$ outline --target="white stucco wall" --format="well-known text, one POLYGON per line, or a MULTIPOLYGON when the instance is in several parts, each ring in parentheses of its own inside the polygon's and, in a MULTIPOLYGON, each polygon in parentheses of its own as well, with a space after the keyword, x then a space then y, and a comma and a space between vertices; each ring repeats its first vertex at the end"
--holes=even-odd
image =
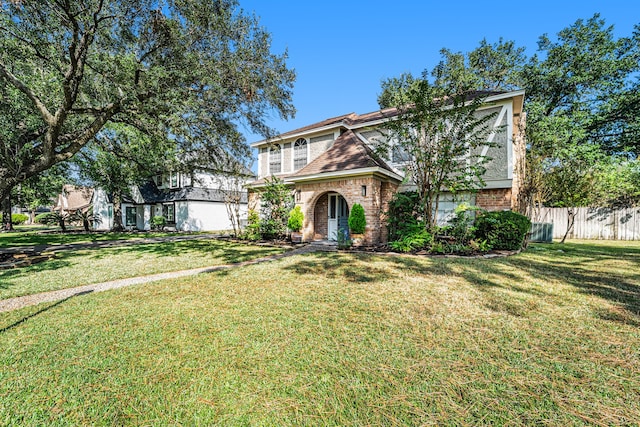
MULTIPOLYGON (((231 221, 230 223, 225 205, 221 202, 204 202, 191 201, 187 202, 176 202, 176 229, 183 231, 219 231, 232 229, 231 221)), ((247 212, 246 204, 241 207, 242 218, 246 220, 247 212)))
POLYGON ((108 202, 107 193, 103 190, 98 188, 94 190, 93 201, 93 208, 94 214, 97 214, 101 220, 100 222, 96 221, 95 220, 94 225, 96 230, 110 230, 113 224, 112 211, 113 208, 111 203, 108 202))

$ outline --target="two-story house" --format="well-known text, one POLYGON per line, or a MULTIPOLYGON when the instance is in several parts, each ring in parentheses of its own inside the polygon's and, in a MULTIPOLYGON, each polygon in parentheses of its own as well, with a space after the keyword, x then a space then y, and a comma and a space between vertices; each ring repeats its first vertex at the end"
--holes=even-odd
MULTIPOLYGON (((247 193, 243 186, 255 178, 250 171, 239 174, 230 174, 222 172, 199 170, 191 173, 171 172, 157 175, 143 185, 131 187, 129 196, 122 201, 122 222, 126 229, 150 230, 152 217, 161 216, 165 217, 167 227, 182 231, 217 231, 233 229, 226 202, 230 200, 238 200, 241 218, 246 221, 247 205, 247 193)), ((113 226, 113 204, 110 195, 98 187, 93 196, 94 213, 98 214, 99 221, 96 222, 96 230, 110 230, 113 226)))
MULTIPOLYGON (((322 239, 335 240, 339 229, 346 229, 350 207, 357 202, 364 207, 367 224, 364 241, 371 244, 387 241, 384 213, 395 192, 409 190, 413 185, 405 179, 403 166, 407 159, 402 150, 392 146, 386 161, 373 151, 378 144, 377 139, 384 137, 379 128, 386 120, 392 120, 398 114, 394 108, 360 115, 352 113, 332 118, 284 133, 275 138, 257 142, 251 145, 258 150, 258 179, 248 185, 250 206, 257 208, 265 179, 271 176, 279 177, 290 187, 296 204, 301 206, 304 215, 303 240, 308 241, 322 239)), ((488 210, 515 209, 524 169, 524 119, 523 110, 524 90, 492 94, 486 98, 481 111, 494 114, 493 130, 488 137, 489 143, 482 150, 481 155, 489 159, 483 179, 486 184, 476 193, 457 198, 444 194, 439 203, 439 218, 445 220, 459 202, 471 203, 488 210)))

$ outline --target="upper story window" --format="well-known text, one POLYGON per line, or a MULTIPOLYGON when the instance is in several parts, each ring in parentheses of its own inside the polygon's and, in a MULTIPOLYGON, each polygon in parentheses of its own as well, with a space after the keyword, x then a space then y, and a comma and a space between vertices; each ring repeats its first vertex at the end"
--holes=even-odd
POLYGON ((294 170, 298 170, 306 166, 308 158, 307 142, 304 138, 300 138, 295 141, 293 148, 294 150, 293 157, 293 162, 294 170))
POLYGON ((280 145, 272 145, 269 150, 269 173, 272 174, 280 173, 282 169, 282 151, 280 145))
POLYGON ((179 176, 177 172, 171 172, 169 176, 169 187, 172 188, 177 188, 179 185, 179 176))
POLYGON ((392 145, 391 150, 391 159, 392 163, 396 164, 408 162, 410 159, 410 155, 401 145, 396 143, 392 145))

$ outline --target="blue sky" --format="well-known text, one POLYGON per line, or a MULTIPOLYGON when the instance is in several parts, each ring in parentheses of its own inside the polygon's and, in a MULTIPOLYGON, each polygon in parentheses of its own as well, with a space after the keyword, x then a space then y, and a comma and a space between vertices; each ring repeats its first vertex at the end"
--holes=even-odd
MULTIPOLYGON (((636 0, 581 1, 545 0, 521 2, 448 0, 336 1, 239 0, 241 8, 248 12, 253 11, 271 34, 273 52, 280 53, 287 49, 289 55, 288 66, 296 70, 297 78, 294 88, 294 102, 297 112, 295 119, 284 122, 274 117, 268 121, 270 125, 283 132, 348 112, 365 113, 379 109, 376 100, 383 79, 410 72, 417 76, 426 68, 431 70, 440 59, 439 50, 444 47, 454 51, 466 52, 474 49, 484 37, 491 43, 502 37, 526 48, 527 56, 536 52, 538 37, 545 33, 553 35, 581 18, 586 20, 598 11, 609 25, 614 25, 616 36, 631 36, 635 24, 640 23, 640 2, 636 0)), ((254 142, 263 138, 246 131, 247 142, 254 142)))

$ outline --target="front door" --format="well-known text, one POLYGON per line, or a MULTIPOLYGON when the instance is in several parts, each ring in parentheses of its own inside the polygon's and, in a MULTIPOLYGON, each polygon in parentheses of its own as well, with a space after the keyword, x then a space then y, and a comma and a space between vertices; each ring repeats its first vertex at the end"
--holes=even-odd
POLYGON ((348 233, 348 207, 345 199, 340 194, 329 194, 328 199, 328 240, 335 241, 338 239, 339 230, 345 230, 342 232, 348 233))

